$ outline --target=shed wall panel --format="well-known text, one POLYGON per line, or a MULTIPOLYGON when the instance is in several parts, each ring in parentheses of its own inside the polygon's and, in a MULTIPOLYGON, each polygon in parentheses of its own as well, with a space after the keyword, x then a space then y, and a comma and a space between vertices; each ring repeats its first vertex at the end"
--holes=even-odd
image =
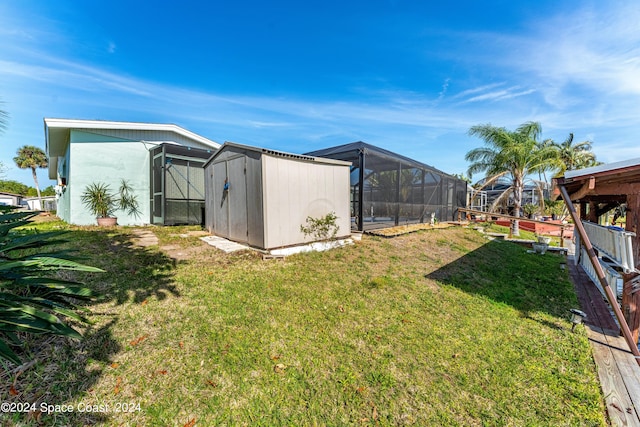
POLYGON ((262 171, 261 154, 249 152, 246 158, 246 185, 247 199, 248 221, 248 243, 254 247, 264 248, 264 224, 263 203, 262 180, 262 171))
POLYGON ((215 194, 214 188, 213 169, 213 163, 209 163, 204 170, 205 201, 205 216, 204 220, 205 228, 210 232, 208 233, 213 233, 214 224, 213 222, 213 218, 215 194))
POLYGON ((350 234, 349 195, 349 167, 293 160, 263 154, 263 164, 265 227, 265 247, 268 249, 299 244, 309 241, 299 227, 306 224, 307 216, 317 218, 334 211, 338 217, 337 223, 339 227, 338 236, 346 236, 350 234))
POLYGON ((227 161, 221 161, 211 165, 213 170, 213 196, 212 211, 207 214, 213 216, 213 228, 212 232, 219 236, 229 238, 229 214, 228 203, 226 203, 226 195, 223 188, 224 182, 227 176, 227 161))

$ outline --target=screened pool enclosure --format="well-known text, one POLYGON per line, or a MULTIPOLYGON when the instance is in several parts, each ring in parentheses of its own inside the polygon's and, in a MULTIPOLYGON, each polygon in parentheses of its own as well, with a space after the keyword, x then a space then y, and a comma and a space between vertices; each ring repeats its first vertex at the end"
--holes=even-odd
POLYGON ((356 230, 363 231, 412 223, 428 223, 438 221, 456 220, 457 209, 466 205, 467 183, 432 167, 414 160, 362 142, 348 144, 311 152, 305 155, 348 161, 352 163, 350 179, 351 190, 350 192, 352 225, 356 230))
POLYGON ((151 188, 151 223, 159 225, 202 224, 205 201, 204 180, 204 172, 203 165, 215 150, 205 150, 171 144, 161 144, 151 150, 150 184, 151 188))

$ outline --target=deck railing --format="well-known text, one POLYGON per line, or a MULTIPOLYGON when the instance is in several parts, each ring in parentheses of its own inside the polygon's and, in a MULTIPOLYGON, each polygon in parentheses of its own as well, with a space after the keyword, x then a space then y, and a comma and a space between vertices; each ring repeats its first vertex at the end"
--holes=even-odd
MULTIPOLYGON (((623 285, 623 277, 608 264, 598 258, 599 261, 604 273, 606 281, 615 293, 618 300, 622 299, 623 285)), ((598 278, 584 246, 581 249, 580 264, 584 270, 602 294, 606 297, 606 295, 598 278)))
POLYGON ((635 233, 603 226, 586 221, 582 221, 586 232, 592 245, 597 248, 601 256, 603 255, 610 259, 617 265, 622 268, 625 274, 637 271, 635 265, 632 247, 632 241, 635 236, 635 233))

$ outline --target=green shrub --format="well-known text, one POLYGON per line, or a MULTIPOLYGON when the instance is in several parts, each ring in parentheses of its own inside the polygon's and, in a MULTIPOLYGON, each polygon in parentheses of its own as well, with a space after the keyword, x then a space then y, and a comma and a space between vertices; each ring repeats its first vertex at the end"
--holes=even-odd
POLYGON ((305 233, 305 237, 312 236, 314 240, 329 240, 335 238, 339 228, 336 222, 338 218, 334 212, 331 212, 323 217, 315 218, 308 216, 306 220, 306 226, 302 225, 300 227, 301 232, 305 233))
POLYGON ((61 240, 57 239, 63 232, 58 231, 41 233, 19 233, 12 229, 30 223, 29 219, 37 214, 24 212, 7 212, 0 214, 0 358, 20 365, 21 361, 12 348, 22 345, 17 333, 42 334, 52 334, 81 339, 80 333, 60 319, 64 318, 85 323, 85 318, 76 312, 78 302, 92 299, 95 295, 91 290, 76 282, 53 277, 53 273, 62 270, 93 272, 102 272, 103 270, 78 263, 70 259, 61 258, 61 254, 43 253, 41 248, 61 240))

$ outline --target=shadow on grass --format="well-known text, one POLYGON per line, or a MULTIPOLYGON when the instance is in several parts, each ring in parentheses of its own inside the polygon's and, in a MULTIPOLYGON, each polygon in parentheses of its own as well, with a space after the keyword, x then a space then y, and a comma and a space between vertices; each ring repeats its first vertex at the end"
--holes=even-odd
POLYGON ((76 248, 75 260, 79 258, 81 262, 103 269, 106 273, 92 273, 83 280, 88 286, 92 287, 101 295, 100 302, 114 301, 118 304, 133 302, 139 303, 152 296, 162 300, 169 296, 180 296, 172 282, 173 272, 176 266, 175 260, 157 249, 137 246, 133 243, 134 236, 125 230, 114 229, 105 231, 98 229, 69 231, 69 239, 73 242, 82 242, 84 247, 76 248))
MULTIPOLYGON (((111 366, 115 356, 123 350, 121 345, 113 336, 113 330, 118 327, 118 311, 109 309, 111 302, 118 306, 129 303, 140 303, 150 297, 161 299, 181 296, 173 283, 175 261, 154 247, 146 248, 133 244, 134 236, 126 229, 115 228, 111 229, 82 228, 69 230, 63 236, 64 242, 51 246, 48 251, 63 252, 62 258, 70 258, 87 265, 102 268, 105 273, 86 273, 67 271, 58 271, 60 277, 80 282, 100 295, 93 305, 88 304, 89 316, 97 322, 92 325, 75 325, 80 329, 84 328, 84 340, 76 341, 60 337, 42 336, 26 336, 21 356, 23 360, 36 360, 17 368, 12 367, 1 376, 5 385, 0 388, 0 400, 4 402, 30 402, 40 409, 41 404, 60 405, 79 399, 91 403, 91 389, 111 366)), ((30 413, 0 414, 0 425, 7 421, 12 425, 92 425, 106 423, 111 417, 110 413, 90 412, 76 412, 61 414, 30 413)))
POLYGON ((491 300, 509 305, 520 311, 523 317, 531 317, 529 313, 542 311, 555 316, 566 317, 567 310, 575 304, 576 297, 566 272, 559 267, 565 261, 562 255, 547 253, 543 255, 528 253, 526 248, 517 244, 494 240, 427 275, 425 277, 460 289, 468 293, 481 295, 491 300))

